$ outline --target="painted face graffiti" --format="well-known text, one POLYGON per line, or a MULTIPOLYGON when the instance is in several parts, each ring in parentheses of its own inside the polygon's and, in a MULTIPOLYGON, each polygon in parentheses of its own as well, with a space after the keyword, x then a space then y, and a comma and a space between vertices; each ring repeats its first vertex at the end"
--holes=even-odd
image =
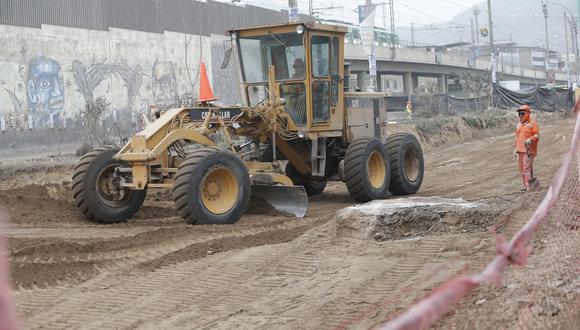
POLYGON ((43 56, 32 59, 29 64, 27 79, 27 90, 29 110, 34 119, 35 126, 51 126, 59 122, 60 116, 62 112, 64 103, 64 83, 60 64, 56 61, 43 56))
POLYGON ((176 103, 179 99, 177 91, 177 83, 175 71, 173 63, 168 61, 155 61, 152 70, 153 92, 155 103, 160 104, 167 104, 165 105, 176 103))

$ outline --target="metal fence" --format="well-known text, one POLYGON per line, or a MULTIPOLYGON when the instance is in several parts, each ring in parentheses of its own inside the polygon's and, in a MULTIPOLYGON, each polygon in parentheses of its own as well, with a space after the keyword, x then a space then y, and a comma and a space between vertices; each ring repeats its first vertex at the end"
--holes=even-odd
POLYGON ((188 0, 83 0, 1 0, 0 5, 0 24, 38 28, 43 24, 54 25, 95 30, 106 30, 111 27, 148 32, 161 33, 169 31, 201 35, 220 34, 233 27, 251 26, 284 23, 288 21, 288 14, 286 10, 277 11, 249 5, 241 6, 235 6, 227 3, 208 0, 207 2, 188 0))

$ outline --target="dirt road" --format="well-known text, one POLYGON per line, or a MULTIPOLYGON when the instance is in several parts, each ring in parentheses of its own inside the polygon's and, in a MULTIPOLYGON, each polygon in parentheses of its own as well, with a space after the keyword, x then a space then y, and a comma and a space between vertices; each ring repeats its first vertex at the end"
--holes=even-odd
MULTIPOLYGON (((187 226, 175 215, 172 202, 163 194, 150 193, 144 207, 128 223, 103 226, 90 223, 82 219, 73 207, 65 185, 46 183, 70 178, 68 167, 38 169, 16 174, 5 180, 0 191, 0 202, 13 218, 8 232, 16 302, 22 320, 27 328, 194 328, 214 329, 249 328, 317 328, 370 327, 387 319, 454 274, 480 268, 493 257, 493 238, 487 231, 488 225, 497 224, 502 231, 508 234, 524 221, 542 194, 522 195, 519 191, 520 179, 511 153, 512 135, 506 132, 498 136, 429 149, 426 153, 426 177, 419 196, 459 197, 482 203, 500 215, 486 221, 478 221, 471 216, 425 226, 410 227, 400 240, 382 240, 364 239, 351 227, 345 227, 334 220, 337 210, 353 205, 343 184, 330 184, 324 194, 312 199, 306 218, 298 219, 277 213, 262 205, 256 205, 234 226, 187 226)), ((541 153, 536 162, 536 174, 546 186, 569 142, 572 120, 558 120, 542 125, 541 153)))

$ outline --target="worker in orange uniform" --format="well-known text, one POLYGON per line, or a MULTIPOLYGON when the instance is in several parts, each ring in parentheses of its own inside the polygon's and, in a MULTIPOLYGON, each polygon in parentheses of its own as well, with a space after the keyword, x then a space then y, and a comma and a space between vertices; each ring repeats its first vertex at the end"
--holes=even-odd
POLYGON ((518 112, 519 120, 515 134, 514 153, 518 160, 519 169, 524 185, 522 191, 530 190, 530 183, 532 182, 533 164, 534 159, 537 154, 537 151, 539 139, 539 127, 536 121, 531 118, 531 108, 527 105, 521 105, 517 111, 518 112))

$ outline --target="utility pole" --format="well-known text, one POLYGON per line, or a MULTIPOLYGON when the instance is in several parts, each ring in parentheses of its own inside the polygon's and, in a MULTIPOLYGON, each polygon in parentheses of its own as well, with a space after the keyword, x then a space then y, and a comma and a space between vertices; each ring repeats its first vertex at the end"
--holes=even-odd
POLYGON ((479 10, 477 6, 474 6, 473 11, 474 9, 475 23, 475 29, 476 41, 476 45, 480 44, 479 43, 479 26, 478 22, 479 10))
POLYGON ((490 50, 492 54, 495 54, 494 46, 493 33, 492 10, 491 12, 491 1, 489 0, 487 0, 488 12, 488 23, 489 27, 490 45, 490 50))
MULTIPOLYGON (((559 3, 553 2, 550 4, 559 6, 566 10, 570 18, 570 27, 572 38, 571 50, 575 55, 573 75, 577 84, 580 82, 578 78, 578 74, 580 70, 578 66, 579 62, 578 42, 577 37, 578 39, 578 17, 575 16, 569 8, 559 3)), ((565 24, 567 24, 566 12, 564 12, 565 20, 565 24)), ((578 3, 579 10, 580 8, 580 0, 578 3)), ((567 49, 567 57, 570 55, 567 49)), ((570 64, 569 59, 566 63, 570 64)), ((568 38, 566 38, 566 42, 568 42, 568 38)), ((547 7, 547 1, 545 6, 547 7)), ((547 8, 545 9, 547 12, 547 8)))
POLYGON ((369 80, 369 84, 367 88, 370 91, 377 91, 377 81, 376 62, 374 40, 374 12, 377 6, 373 6, 372 0, 365 0, 366 9, 372 11, 370 16, 365 17, 364 22, 368 21, 367 29, 370 25, 371 37, 369 38, 371 43, 370 47, 369 62, 369 74, 368 78, 369 80))
POLYGON ((514 57, 515 47, 513 43, 512 33, 510 31, 510 35, 509 33, 511 47, 510 48, 510 60, 511 72, 513 72, 513 67, 515 66, 514 61, 514 57))
POLYGON ((574 24, 571 24, 573 29, 573 45, 575 53, 575 71, 576 81, 578 85, 580 83, 579 74, 580 70, 579 66, 580 60, 578 45, 578 27, 576 23, 576 20, 574 20, 574 24))
POLYGON ((386 7, 384 2, 382 3, 383 17, 383 27, 386 33, 387 30, 387 26, 386 11, 386 7))
POLYGON ((550 61, 549 42, 548 21, 548 17, 547 2, 543 2, 542 5, 545 21, 545 26, 546 46, 546 53, 545 58, 546 58, 545 62, 546 68, 546 72, 547 74, 550 68, 550 61))
MULTIPOLYGON (((491 1, 487 0, 488 14, 489 35, 490 39, 490 45, 491 67, 491 79, 492 85, 496 83, 496 68, 495 53, 493 35, 493 25, 492 18, 491 1)), ((492 89, 492 94, 493 92, 493 87, 492 89)))
POLYGON ((312 17, 313 13, 313 0, 309 0, 309 16, 312 17))
MULTIPOLYGON (((395 16, 394 9, 394 0, 389 0, 390 14, 391 34, 391 38, 394 39, 396 35, 395 32, 395 21, 394 14, 395 16)), ((396 57, 396 46, 394 40, 392 40, 391 45, 391 57, 393 61, 396 57)))
POLYGON ((414 36, 414 23, 411 23, 411 47, 413 48, 415 47, 414 36))
POLYGON ((471 33, 471 43, 473 48, 475 45, 475 35, 477 34, 474 29, 474 20, 472 19, 470 19, 471 33))
POLYGON ((571 86, 570 65, 569 41, 568 36, 568 23, 567 14, 564 10, 564 15, 565 35, 566 56, 566 68, 568 88, 571 86))

